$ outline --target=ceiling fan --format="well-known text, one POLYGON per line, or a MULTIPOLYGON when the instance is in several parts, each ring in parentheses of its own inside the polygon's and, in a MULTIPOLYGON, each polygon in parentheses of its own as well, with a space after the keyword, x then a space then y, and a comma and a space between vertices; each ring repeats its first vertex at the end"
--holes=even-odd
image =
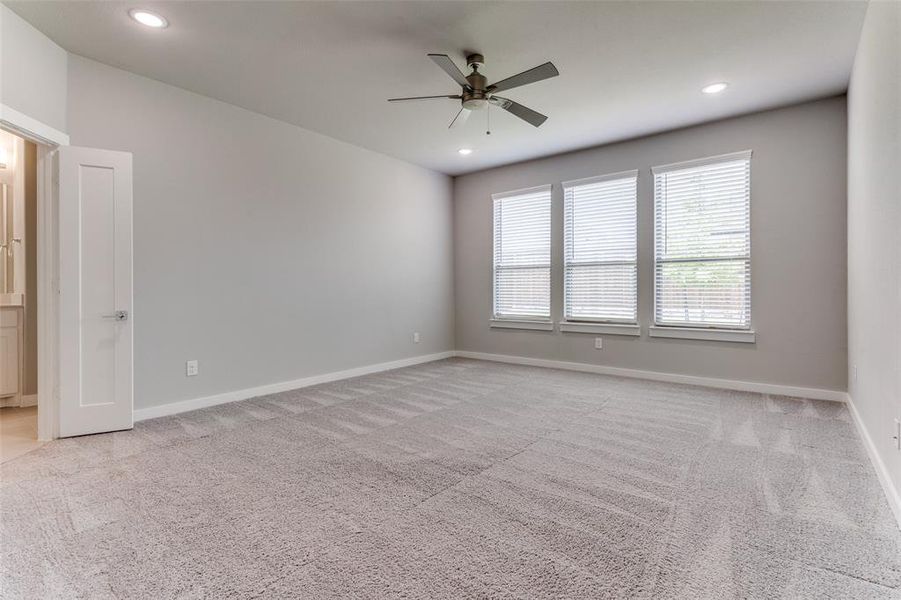
POLYGON ((536 127, 542 125, 548 118, 544 115, 506 98, 495 95, 497 93, 560 75, 557 69, 550 61, 538 66, 489 85, 486 77, 478 71, 484 64, 484 57, 480 54, 470 54, 467 58, 467 65, 473 71, 466 77, 448 56, 443 54, 429 54, 428 56, 458 84, 462 87, 462 93, 458 95, 447 95, 395 98, 389 99, 389 102, 443 98, 461 100, 462 107, 448 127, 453 128, 465 123, 472 111, 482 109, 490 104, 505 110, 536 127))

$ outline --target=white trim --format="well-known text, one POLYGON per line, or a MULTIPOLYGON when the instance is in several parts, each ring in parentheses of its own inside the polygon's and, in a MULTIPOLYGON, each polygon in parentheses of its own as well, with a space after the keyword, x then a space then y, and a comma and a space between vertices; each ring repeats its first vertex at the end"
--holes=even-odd
MULTIPOLYGON (((551 315, 550 307, 551 299, 552 258, 553 252, 552 246, 553 236, 553 188, 552 183, 540 186, 492 194, 492 269, 491 273, 492 281, 492 310, 491 319, 510 319, 515 320, 523 318, 527 320, 545 319, 550 321, 551 315), (549 247, 547 264, 534 264, 498 265, 499 251, 499 242, 498 233, 503 228, 498 226, 499 209, 507 199, 530 195, 536 195, 532 200, 543 202, 546 194, 547 201, 548 225, 547 235, 549 247), (526 316, 514 314, 501 314, 498 310, 498 278, 499 272, 516 268, 548 268, 549 289, 547 314, 538 316, 532 315, 526 316)), ((534 214, 528 218, 533 219, 534 214)))
POLYGON ((650 326, 649 331, 649 337, 719 341, 749 343, 756 343, 756 333, 752 330, 731 330, 707 328, 696 328, 674 327, 650 326))
POLYGON ((62 132, 24 114, 0 102, 0 127, 37 143, 52 146, 69 145, 69 136, 62 132))
POLYGON ((564 190, 567 188, 583 185, 623 179, 637 179, 638 175, 638 170, 636 169, 630 170, 596 176, 592 176, 584 178, 566 181, 561 184, 564 190))
MULTIPOLYGON (((899 529, 901 529, 901 490, 893 483, 892 478, 887 466, 882 460, 875 444, 857 410, 852 397, 848 393, 847 398, 848 408, 857 431, 862 439, 868 455, 882 487, 889 505, 897 522, 899 529)), ((896 484, 901 487, 901 480, 896 484)))
POLYGON ((559 325, 560 332, 585 333, 597 333, 632 336, 641 336, 641 326, 636 324, 599 323, 579 322, 572 322, 562 321, 559 325))
POLYGON ((543 192, 548 192, 552 191, 552 184, 546 184, 542 185, 510 191, 494 193, 490 196, 495 200, 522 195, 543 192))
POLYGON ((752 156, 752 150, 746 150, 696 159, 651 167, 651 171, 654 175, 671 171, 704 166, 714 164, 744 160, 750 160, 752 156))
MULTIPOLYGON (((658 221, 657 217, 659 198, 657 192, 657 176, 666 172, 727 162, 740 161, 748 161, 748 236, 748 256, 723 258, 722 260, 746 260, 749 270, 753 272, 751 227, 752 197, 751 191, 752 187, 750 165, 752 149, 741 151, 652 167, 652 190, 654 215, 653 230, 653 257, 651 321, 651 330, 655 327, 664 327, 657 320, 657 303, 658 299, 657 288, 658 284, 657 267, 660 262, 658 258, 658 221)), ((753 329, 753 318, 754 292, 749 278, 749 293, 747 311, 749 330, 753 329)), ((650 337, 677 337, 663 334, 655 336, 654 331, 649 331, 650 337)), ((749 340, 730 340, 753 343, 757 337, 749 340)), ((682 324, 682 328, 694 329, 687 324, 682 324)), ((710 338, 686 338, 690 339, 712 339, 710 338)), ((690 258, 683 262, 691 262, 690 258)))
POLYGON ((37 149, 37 223, 36 255, 37 262, 37 317, 38 423, 37 432, 39 441, 48 441, 58 437, 58 410, 59 406, 58 369, 59 364, 58 327, 59 310, 58 283, 58 198, 55 174, 56 151, 48 145, 38 144, 37 149))
POLYGON ((553 321, 538 321, 526 320, 504 319, 490 319, 490 328, 520 329, 525 330, 530 330, 553 331, 554 327, 553 321))
POLYGON ((388 362, 370 365, 288 381, 239 390, 134 410, 134 418, 135 422, 199 409, 305 387, 406 367, 453 357, 455 354, 452 350, 428 355, 424 355, 388 362))
POLYGON ((26 395, 21 395, 20 406, 24 407, 37 406, 38 398, 37 394, 30 394, 26 395))
POLYGON ((768 394, 782 395, 813 399, 844 402, 847 396, 846 392, 842 391, 735 380, 722 379, 662 372, 639 370, 617 367, 516 356, 464 351, 457 351, 456 356, 464 358, 576 371, 673 383, 768 394))
POLYGON ((37 219, 36 262, 38 297, 37 301, 38 355, 37 359, 38 381, 37 404, 38 408, 37 429, 38 440, 47 441, 58 437, 58 308, 58 207, 56 182, 54 175, 54 146, 69 145, 69 136, 0 102, 0 128, 37 143, 37 187, 36 191, 37 219))

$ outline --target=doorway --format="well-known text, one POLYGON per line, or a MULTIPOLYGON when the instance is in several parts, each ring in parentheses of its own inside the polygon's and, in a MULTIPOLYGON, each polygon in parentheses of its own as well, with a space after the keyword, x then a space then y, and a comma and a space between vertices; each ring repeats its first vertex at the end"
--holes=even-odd
POLYGON ((56 438, 129 429, 133 426, 132 213, 132 155, 127 152, 69 146, 69 136, 0 103, 0 130, 34 144, 36 178, 36 253, 36 295, 37 437, 42 443, 56 438))
POLYGON ((38 432, 38 405, 37 246, 37 144, 7 131, 0 131, 0 462, 5 462, 40 447, 38 432))

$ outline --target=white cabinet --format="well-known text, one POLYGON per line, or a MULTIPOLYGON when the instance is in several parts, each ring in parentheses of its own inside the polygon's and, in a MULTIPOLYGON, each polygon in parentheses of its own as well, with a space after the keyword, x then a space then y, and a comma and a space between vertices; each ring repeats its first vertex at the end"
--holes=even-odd
POLYGON ((0 307, 0 405, 7 406, 17 406, 21 403, 22 379, 22 368, 23 332, 22 307, 0 307))

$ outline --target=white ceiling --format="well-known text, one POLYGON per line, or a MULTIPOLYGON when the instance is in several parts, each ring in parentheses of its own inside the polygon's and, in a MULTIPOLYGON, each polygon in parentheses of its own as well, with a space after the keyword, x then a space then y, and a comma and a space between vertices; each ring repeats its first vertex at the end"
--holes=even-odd
POLYGON ((439 171, 456 174, 845 92, 866 6, 864 2, 440 2, 136 2, 5 2, 9 7, 69 51, 439 171), (453 99, 388 104, 388 97, 459 93, 459 88, 425 54, 449 53, 463 70, 467 50, 485 54, 484 74, 493 82, 550 60, 558 67, 561 76, 502 94, 550 117, 539 130, 498 109, 491 109, 491 136, 485 136, 484 114, 475 113, 461 129, 446 128, 460 106, 453 99), (167 30, 149 30, 129 20, 127 9, 137 6, 155 10, 171 21, 167 30), (704 84, 722 80, 732 83, 728 90, 716 97, 699 93, 704 84), (475 149, 467 158, 457 154, 461 146, 475 149))

